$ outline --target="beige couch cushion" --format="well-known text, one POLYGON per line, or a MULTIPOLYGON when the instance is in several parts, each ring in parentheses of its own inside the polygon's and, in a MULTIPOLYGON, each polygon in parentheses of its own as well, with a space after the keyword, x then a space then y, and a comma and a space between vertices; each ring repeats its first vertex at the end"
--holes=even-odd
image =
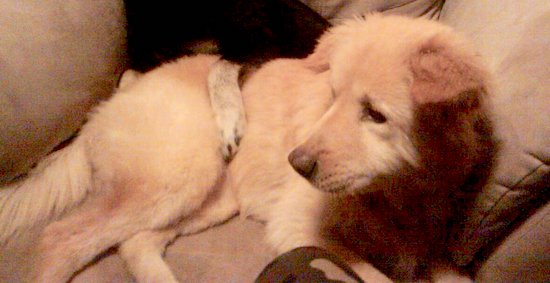
POLYGON ((550 230, 550 203, 548 203, 525 221, 494 250, 492 250, 490 255, 480 268, 476 275, 476 282, 542 282, 550 282, 550 274, 549 270, 550 260, 549 246, 550 248, 550 237, 547 235, 550 230))
POLYGON ((436 0, 299 0, 306 4, 333 23, 337 23, 343 19, 347 19, 362 15, 371 12, 377 12, 401 14, 413 16, 418 16, 427 12, 427 14, 432 15, 431 11, 436 10, 438 5, 432 5, 436 0))
POLYGON ((67 1, 63 0, 33 1, 5 0, 0 7, 0 183, 6 182, 18 174, 25 172, 31 165, 74 132, 84 120, 86 111, 99 100, 109 95, 123 67, 125 38, 123 1, 97 0, 67 1))
POLYGON ((550 2, 545 0, 514 1, 509 0, 472 1, 466 0, 448 0, 441 16, 442 21, 454 27, 473 39, 480 52, 496 76, 496 91, 493 99, 497 130, 502 146, 494 181, 486 187, 466 225, 464 234, 454 245, 454 259, 461 264, 468 264, 480 248, 509 231, 512 223, 534 206, 547 202, 550 179, 550 82, 550 13, 550 2))

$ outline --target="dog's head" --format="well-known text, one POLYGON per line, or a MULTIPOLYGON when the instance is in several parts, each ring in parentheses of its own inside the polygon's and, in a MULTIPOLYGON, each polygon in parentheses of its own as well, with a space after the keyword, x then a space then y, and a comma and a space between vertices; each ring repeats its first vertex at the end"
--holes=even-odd
POLYGON ((333 89, 334 103, 318 123, 307 140, 291 152, 289 160, 294 169, 322 191, 352 193, 378 190, 375 180, 384 179, 407 168, 425 172, 439 171, 458 176, 465 176, 481 157, 478 147, 491 131, 485 116, 484 97, 487 91, 486 74, 476 55, 463 39, 447 27, 432 21, 392 16, 369 15, 364 19, 352 20, 332 29, 322 37, 314 53, 303 61, 306 66, 318 72, 330 71, 330 83, 333 89))

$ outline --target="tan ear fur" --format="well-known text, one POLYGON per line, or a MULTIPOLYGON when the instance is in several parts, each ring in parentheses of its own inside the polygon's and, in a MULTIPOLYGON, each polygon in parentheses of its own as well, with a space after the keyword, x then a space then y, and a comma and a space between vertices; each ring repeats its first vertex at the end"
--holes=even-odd
POLYGON ((409 64, 413 75, 413 82, 411 88, 411 94, 414 102, 418 104, 431 103, 460 100, 462 94, 473 90, 480 93, 486 93, 485 78, 485 72, 474 54, 469 52, 468 48, 458 39, 446 34, 440 34, 431 38, 425 43, 411 56, 409 64))
POLYGON ((315 48, 314 52, 304 59, 304 63, 307 68, 319 73, 326 71, 330 68, 329 58, 336 44, 336 35, 333 28, 322 35, 317 44, 315 48))

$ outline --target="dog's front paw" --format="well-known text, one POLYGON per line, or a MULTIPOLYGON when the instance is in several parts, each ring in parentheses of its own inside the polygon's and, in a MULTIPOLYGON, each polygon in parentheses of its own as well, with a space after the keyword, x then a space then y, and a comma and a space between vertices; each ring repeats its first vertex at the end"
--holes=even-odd
POLYGON ((211 102, 218 126, 221 132, 222 142, 222 150, 223 156, 226 161, 230 161, 237 152, 240 140, 244 134, 246 122, 244 109, 241 98, 241 94, 238 80, 240 65, 224 60, 220 60, 213 65, 208 76, 208 89, 211 102))
POLYGON ((246 125, 246 121, 243 115, 240 113, 234 117, 226 117, 226 119, 219 119, 218 123, 221 130, 222 144, 222 153, 225 161, 230 161, 238 151, 238 147, 243 136, 245 131, 246 125))

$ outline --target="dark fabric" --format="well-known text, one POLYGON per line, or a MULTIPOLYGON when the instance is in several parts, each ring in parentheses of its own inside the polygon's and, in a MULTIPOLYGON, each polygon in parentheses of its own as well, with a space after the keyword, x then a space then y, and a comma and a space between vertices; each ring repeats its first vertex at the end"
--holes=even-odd
POLYGON ((130 68, 139 71, 146 71, 182 56, 206 52, 196 48, 208 44, 214 45, 207 48, 208 52, 218 53, 228 60, 236 63, 258 65, 271 59, 283 57, 298 58, 304 57, 312 52, 318 37, 331 25, 324 18, 298 0, 219 0, 197 1, 177 1, 165 0, 153 2, 134 0, 124 0, 128 25, 128 53, 130 60, 130 68))
POLYGON ((298 283, 315 282, 338 283, 359 283, 364 282, 352 269, 336 256, 322 249, 314 247, 304 247, 298 248, 279 256, 267 266, 265 268, 254 282, 259 283, 298 283), (346 279, 342 280, 338 279, 331 279, 335 276, 328 275, 331 271, 322 267, 316 267, 312 266, 312 262, 319 259, 323 259, 329 262, 345 275, 346 279))

